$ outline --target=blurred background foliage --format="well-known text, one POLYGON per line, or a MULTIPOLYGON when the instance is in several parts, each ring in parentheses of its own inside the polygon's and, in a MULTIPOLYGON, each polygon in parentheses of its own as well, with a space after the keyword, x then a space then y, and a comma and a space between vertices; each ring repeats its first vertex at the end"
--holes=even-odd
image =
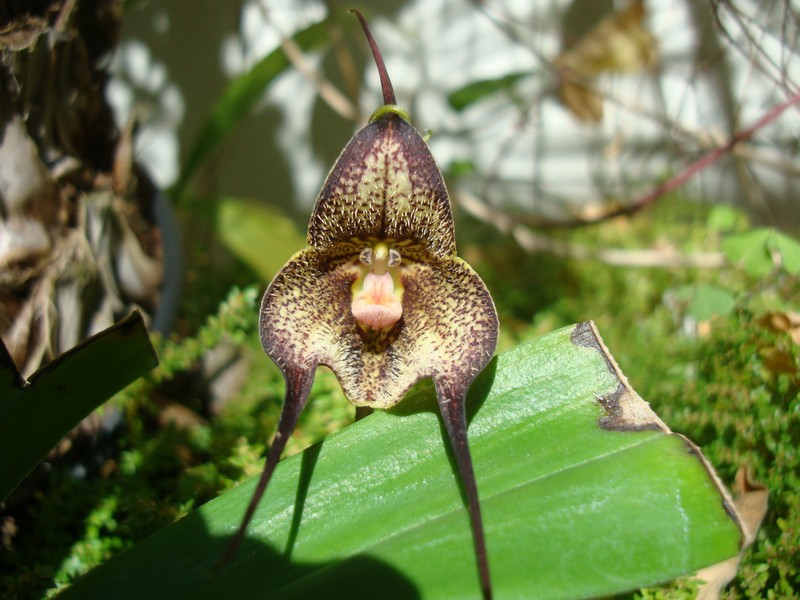
MULTIPOLYGON (((593 319, 635 389, 672 428, 697 442, 728 486, 741 466, 769 490, 769 511, 725 598, 800 597, 800 289, 799 112, 796 103, 747 137, 735 136, 798 93, 798 6, 792 2, 619 2, 587 0, 356 2, 371 23, 399 97, 420 130, 431 130, 431 148, 448 180, 456 213, 459 251, 484 278, 495 299, 503 328, 499 351, 563 325, 593 319), (669 193, 649 194, 731 139, 737 140, 721 158, 669 193)), ((106 428, 51 455, 0 511, 0 589, 9 599, 47 596, 82 573, 259 470, 282 404, 283 380, 259 347, 257 324, 259 295, 287 258, 303 246, 308 215, 326 172, 347 140, 381 102, 377 77, 346 3, 335 1, 124 1, 121 36, 106 65, 112 75, 105 90, 121 131, 134 127, 133 153, 171 200, 179 225, 183 261, 182 294, 172 333, 156 340, 161 366, 113 399, 106 428)), ((289 451, 295 452, 351 422, 353 414, 331 373, 322 369, 289 451)), ((697 587, 688 580, 631 594, 649 598, 692 598, 697 587)))

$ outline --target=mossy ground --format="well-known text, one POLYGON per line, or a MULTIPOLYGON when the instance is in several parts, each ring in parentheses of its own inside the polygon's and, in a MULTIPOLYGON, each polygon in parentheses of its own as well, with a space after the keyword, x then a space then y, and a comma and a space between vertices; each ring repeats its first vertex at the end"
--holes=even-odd
MULTIPOLYGON (((528 254, 487 226, 463 218, 461 252, 485 279, 495 298, 503 327, 499 351, 562 325, 593 319, 629 381, 670 427, 697 442, 727 485, 741 466, 749 467, 755 480, 769 488, 769 510, 753 546, 747 551, 736 579, 723 595, 728 598, 796 598, 800 593, 800 459, 800 348, 787 331, 777 331, 763 320, 765 313, 800 310, 800 278, 778 267, 757 278, 736 265, 715 269, 634 268, 528 254)), ((236 262, 231 269, 205 268, 199 248, 192 260, 181 329, 194 333, 158 343, 161 367, 117 396, 104 410, 122 412, 118 427, 89 448, 76 447, 48 467, 16 505, 10 504, 3 516, 0 586, 3 598, 35 598, 54 594, 56 588, 260 470, 261 457, 273 434, 282 401, 283 385, 279 372, 263 355, 257 338, 257 288, 234 289, 216 313, 202 319, 232 285, 253 282, 254 276, 236 262), (219 407, 198 362, 223 343, 230 351, 229 363, 244 368, 245 376, 219 407)), ((742 219, 728 219, 725 228, 707 207, 667 199, 654 209, 581 230, 552 233, 565 241, 591 247, 652 248, 677 239, 680 252, 720 251, 723 236, 748 227, 742 219)), ((318 374, 310 404, 288 449, 293 453, 349 423, 354 417, 332 374, 322 368, 318 374)), ((694 598, 695 584, 684 579, 670 586, 635 592, 642 598, 694 598)))

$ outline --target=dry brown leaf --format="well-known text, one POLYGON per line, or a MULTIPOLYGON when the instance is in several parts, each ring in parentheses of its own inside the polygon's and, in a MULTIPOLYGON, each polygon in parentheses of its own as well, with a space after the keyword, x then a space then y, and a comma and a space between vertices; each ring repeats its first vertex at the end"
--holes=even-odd
POLYGON ((118 196, 122 196, 129 190, 133 176, 135 148, 134 150, 134 143, 135 119, 130 117, 124 128, 120 133, 120 137, 116 148, 112 170, 112 189, 118 196))
POLYGON ((765 368, 772 373, 777 374, 786 374, 793 375, 798 372, 798 366, 794 357, 790 352, 774 347, 763 348, 759 353, 765 368))
POLYGON ((743 544, 738 555, 719 563, 698 571, 696 578, 704 582, 699 588, 697 600, 718 600, 722 589, 735 577, 742 557, 745 551, 753 542, 759 527, 767 511, 768 505, 768 491, 766 487, 752 481, 751 476, 745 467, 740 467, 736 475, 734 486, 734 504, 744 529, 743 544))
POLYGON ((789 334, 794 344, 800 345, 800 313, 789 311, 784 312, 773 312, 767 313, 758 319, 758 324, 773 332, 780 333, 785 332, 789 334))
POLYGON ((562 102, 578 119, 589 122, 597 122, 603 117, 602 99, 591 85, 591 79, 603 73, 612 72, 637 72, 653 66, 657 58, 657 49, 654 37, 645 28, 643 22, 645 14, 643 0, 634 0, 628 7, 621 11, 614 12, 604 18, 571 48, 561 53, 555 61, 560 73, 559 95, 562 102))
POLYGON ((40 219, 45 226, 55 224, 58 214, 58 191, 36 145, 29 135, 23 119, 15 115, 5 123, 0 134, 0 202, 3 218, 7 215, 25 215, 40 219))
POLYGON ((48 28, 48 22, 46 18, 34 15, 29 16, 7 23, 0 31, 0 49, 4 50, 19 51, 33 46, 37 41, 39 37, 47 32, 48 28))
POLYGON ((152 316, 158 303, 163 279, 163 250, 152 183, 133 165, 133 122, 121 133, 117 131, 103 90, 109 76, 101 70, 118 37, 122 7, 115 2, 98 12, 75 0, 47 0, 32 7, 11 7, 0 21, 0 76, 16 85, 9 86, 0 140, 0 334, 23 375, 31 374, 47 361, 137 308, 152 316))
POLYGON ((591 85, 578 81, 564 78, 561 83, 558 90, 559 97, 561 101, 579 120, 587 122, 598 122, 602 119, 603 113, 603 101, 601 96, 593 89, 591 85))

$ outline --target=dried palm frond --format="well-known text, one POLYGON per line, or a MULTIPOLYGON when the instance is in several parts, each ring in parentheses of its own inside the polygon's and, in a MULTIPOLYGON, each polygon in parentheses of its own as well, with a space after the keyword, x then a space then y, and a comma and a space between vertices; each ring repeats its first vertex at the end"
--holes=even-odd
POLYGON ((104 67, 117 39, 122 7, 117 0, 66 0, 28 3, 16 12, 13 2, 0 9, 0 334, 24 377, 88 336, 105 328, 137 307, 151 317, 155 311, 164 278, 163 246, 156 216, 156 191, 132 160, 132 126, 120 134, 103 92, 108 77, 104 67))

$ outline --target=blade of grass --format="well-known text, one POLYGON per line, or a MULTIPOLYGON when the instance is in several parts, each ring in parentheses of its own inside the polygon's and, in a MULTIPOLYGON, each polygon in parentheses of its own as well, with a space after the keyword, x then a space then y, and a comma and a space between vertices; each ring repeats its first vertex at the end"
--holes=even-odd
MULTIPOLYGON (((186 161, 171 194, 176 201, 181 197, 184 187, 199 166, 220 144, 252 109, 270 83, 291 65, 282 48, 278 47, 255 65, 251 70, 232 81, 219 99, 191 147, 186 161)), ((327 39, 327 22, 320 22, 312 25, 296 34, 293 39, 298 47, 304 51, 308 51, 323 44, 327 39)))
POLYGON ((477 102, 497 92, 508 90, 521 79, 527 75, 527 73, 522 72, 509 74, 498 78, 477 81, 463 87, 453 92, 447 97, 450 104, 455 110, 460 111, 477 102))

